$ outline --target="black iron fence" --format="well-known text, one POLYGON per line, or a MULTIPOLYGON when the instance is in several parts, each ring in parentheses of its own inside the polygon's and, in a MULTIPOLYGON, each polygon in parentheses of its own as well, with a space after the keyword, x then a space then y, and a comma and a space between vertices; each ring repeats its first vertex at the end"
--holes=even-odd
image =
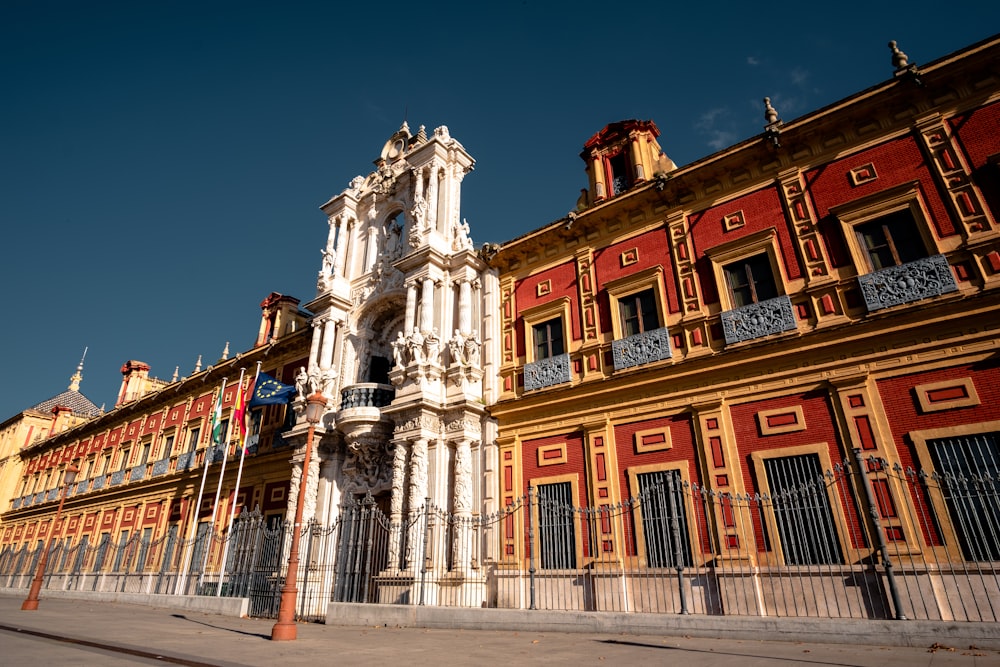
MULTIPOLYGON (((474 607, 733 615, 1000 621, 1000 481, 981 469, 950 469, 930 475, 857 455, 824 471, 807 455, 764 460, 757 472, 770 490, 767 494, 722 494, 686 481, 681 468, 644 472, 631 478, 637 488, 627 501, 591 507, 575 507, 572 483, 541 484, 491 516, 449 511, 428 503, 410 513, 385 514, 371 496, 347 500, 333 525, 307 524, 302 538, 297 616, 302 619, 321 620, 330 601, 474 607)), ((260 512, 243 512, 227 537, 202 533, 190 541, 177 537, 176 528, 153 540, 148 532, 103 539, 54 540, 45 580, 46 588, 249 597, 252 616, 276 616, 287 560, 288 526, 267 526, 260 512)), ((0 550, 0 586, 28 588, 41 548, 24 545, 0 550)))

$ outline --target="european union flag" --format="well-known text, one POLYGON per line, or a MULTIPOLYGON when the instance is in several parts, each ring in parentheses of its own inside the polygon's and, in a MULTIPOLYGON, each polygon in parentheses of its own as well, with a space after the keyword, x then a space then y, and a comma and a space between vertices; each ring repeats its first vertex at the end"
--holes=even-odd
POLYGON ((277 404, 287 404, 295 391, 295 386, 281 383, 269 375, 261 372, 255 385, 252 398, 249 403, 250 408, 266 405, 277 404))

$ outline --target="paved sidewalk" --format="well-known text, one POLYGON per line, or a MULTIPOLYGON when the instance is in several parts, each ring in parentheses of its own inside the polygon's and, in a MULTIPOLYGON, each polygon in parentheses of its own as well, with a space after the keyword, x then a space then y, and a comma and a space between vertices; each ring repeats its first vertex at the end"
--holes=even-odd
POLYGON ((300 623, 296 642, 272 642, 269 638, 273 621, 231 617, 143 606, 64 599, 42 599, 37 612, 20 611, 21 598, 0 595, 0 665, 99 665, 103 667, 138 664, 229 665, 314 665, 317 661, 348 665, 405 665, 516 664, 662 664, 682 661, 685 667, 728 665, 743 667, 784 665, 891 666, 915 667, 919 665, 1000 665, 1000 651, 952 647, 899 648, 762 641, 701 639, 681 637, 564 633, 369 627, 344 627, 300 623))

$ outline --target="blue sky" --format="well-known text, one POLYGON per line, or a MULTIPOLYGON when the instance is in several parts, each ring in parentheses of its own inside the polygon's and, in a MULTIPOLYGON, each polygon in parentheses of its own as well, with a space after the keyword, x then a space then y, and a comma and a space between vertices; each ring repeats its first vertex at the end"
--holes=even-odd
POLYGON ((0 227, 3 237, 0 282, 7 296, 0 328, 4 390, 0 394, 0 420, 64 390, 85 346, 89 346, 82 390, 94 403, 113 405, 121 380, 118 370, 127 359, 143 360, 162 378, 191 373, 199 353, 207 365, 218 359, 227 341, 233 354, 252 345, 260 320, 259 302, 273 291, 311 300, 328 225, 318 206, 343 190, 354 175, 369 173, 384 141, 407 119, 411 128, 446 125, 478 162, 464 182, 462 206, 476 243, 505 241, 566 215, 587 183, 579 153, 586 140, 607 123, 631 117, 656 121, 665 152, 681 166, 763 131, 762 97, 768 95, 787 121, 892 77, 888 40, 895 38, 914 63, 926 63, 992 35, 1000 25, 1000 4, 983 2, 828 4, 831 14, 756 3, 589 2, 381 3, 285 2, 69 2, 6 0, 0 6, 0 227))

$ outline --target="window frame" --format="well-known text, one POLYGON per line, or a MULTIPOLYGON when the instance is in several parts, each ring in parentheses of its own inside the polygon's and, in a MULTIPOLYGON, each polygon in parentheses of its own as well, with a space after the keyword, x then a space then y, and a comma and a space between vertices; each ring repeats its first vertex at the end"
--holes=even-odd
MULTIPOLYGON (((1000 421, 987 421, 940 428, 911 431, 906 434, 912 441, 920 468, 927 473, 937 472, 930 450, 929 441, 967 436, 982 435, 1000 431, 1000 421)), ((957 562, 976 562, 966 561, 961 549, 958 531, 955 526, 953 516, 941 491, 935 486, 927 486, 928 494, 945 544, 941 546, 925 545, 924 549, 943 550, 949 557, 957 562)))
POLYGON ((565 296, 549 302, 524 309, 519 314, 524 324, 525 364, 543 360, 536 357, 535 352, 534 334, 535 326, 546 323, 557 318, 561 318, 564 354, 571 354, 572 341, 569 335, 570 309, 570 298, 565 296))
MULTIPOLYGON (((773 494, 765 465, 765 460, 792 457, 804 455, 818 455, 821 473, 833 470, 828 442, 817 443, 751 452, 750 455, 757 486, 757 493, 773 498, 773 494)), ((857 548, 852 546, 844 532, 844 528, 849 525, 843 508, 842 501, 838 494, 836 484, 825 487, 828 504, 840 551, 844 563, 856 562, 860 554, 871 552, 871 548, 857 548)), ((771 550, 766 552, 757 551, 759 560, 764 564, 797 567, 786 562, 785 551, 773 505, 768 503, 759 514, 763 517, 765 534, 760 536, 770 542, 771 550)), ((859 520, 864 521, 865 507, 857 506, 859 520)), ((822 567, 826 565, 807 565, 804 567, 822 567)))
POLYGON ((881 269, 875 268, 869 251, 862 240, 858 229, 881 218, 906 210, 910 212, 912 219, 925 253, 924 258, 945 252, 938 246, 929 223, 931 217, 921 194, 918 181, 913 181, 858 199, 829 208, 830 212, 840 223, 843 237, 858 275, 873 273, 881 269))
MULTIPOLYGON (((688 460, 648 464, 628 467, 625 471, 631 496, 637 499, 640 493, 639 475, 652 473, 678 471, 683 489, 684 484, 691 488, 690 468, 688 460)), ((684 498, 684 513, 686 521, 686 538, 689 552, 694 568, 705 565, 705 555, 699 547, 698 536, 697 515, 691 502, 684 498)), ((635 510, 640 516, 633 516, 635 551, 641 567, 648 567, 649 557, 647 553, 645 530, 645 519, 641 518, 641 503, 635 510)))
MULTIPOLYGON (((531 554, 531 558, 536 562, 538 567, 548 572, 563 570, 578 570, 586 565, 586 561, 583 556, 583 533, 580 513, 574 511, 572 518, 573 538, 574 544, 573 565, 568 568, 545 568, 542 564, 543 549, 542 544, 543 539, 541 527, 541 503, 539 499, 538 487, 545 485, 552 485, 569 483, 571 496, 574 502, 570 507, 577 508, 579 500, 579 475, 573 473, 555 476, 532 478, 528 483, 535 489, 531 520, 536 528, 538 554, 531 554)), ((592 556, 589 560, 593 560, 592 556)))
MULTIPOLYGON (((728 274, 726 269, 736 263, 764 254, 771 269, 776 294, 773 298, 788 295, 790 292, 781 262, 778 261, 777 230, 773 227, 718 245, 704 252, 711 262, 719 299, 722 312, 736 310, 743 306, 737 305, 735 297, 731 289, 728 274)), ((754 303, 768 300, 762 299, 754 303)))
POLYGON ((663 265, 657 265, 623 277, 608 281, 602 287, 608 294, 612 331, 614 340, 622 340, 628 337, 625 333, 625 329, 622 312, 622 302, 629 297, 644 292, 652 290, 655 301, 656 312, 659 323, 659 328, 667 328, 667 314, 665 292, 663 284, 663 265))

